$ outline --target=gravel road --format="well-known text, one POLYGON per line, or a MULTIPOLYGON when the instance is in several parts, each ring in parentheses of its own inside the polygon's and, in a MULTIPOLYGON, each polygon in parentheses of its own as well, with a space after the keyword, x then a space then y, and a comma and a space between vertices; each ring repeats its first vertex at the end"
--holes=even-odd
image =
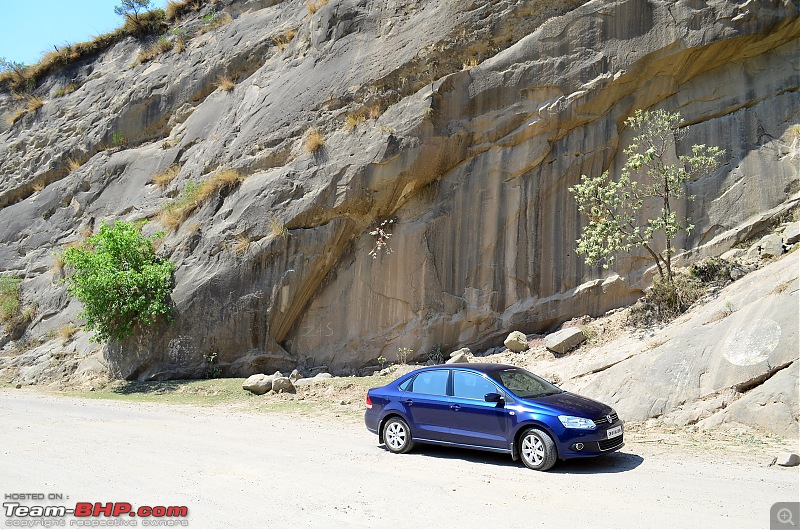
MULTIPOLYGON (((21 390, 0 391, 0 480, 2 493, 63 493, 66 506, 74 502, 128 502, 134 505, 188 506, 190 527, 469 527, 768 527, 771 503, 798 499, 798 470, 768 466, 767 455, 630 442, 621 452, 595 460, 563 462, 547 473, 530 471, 507 457, 485 453, 420 446, 407 456, 390 454, 357 422, 329 417, 313 418, 283 414, 247 413, 227 408, 133 403, 65 398, 21 390)), ((0 527, 16 524, 4 517, 0 527)))

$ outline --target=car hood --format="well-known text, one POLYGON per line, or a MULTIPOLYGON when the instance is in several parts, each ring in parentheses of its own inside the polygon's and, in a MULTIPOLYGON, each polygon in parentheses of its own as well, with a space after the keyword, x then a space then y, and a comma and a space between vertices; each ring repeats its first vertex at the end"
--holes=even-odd
POLYGON ((559 414, 595 419, 611 413, 612 408, 600 402, 569 392, 564 392, 556 394, 534 398, 522 399, 524 403, 540 406, 544 406, 559 414))

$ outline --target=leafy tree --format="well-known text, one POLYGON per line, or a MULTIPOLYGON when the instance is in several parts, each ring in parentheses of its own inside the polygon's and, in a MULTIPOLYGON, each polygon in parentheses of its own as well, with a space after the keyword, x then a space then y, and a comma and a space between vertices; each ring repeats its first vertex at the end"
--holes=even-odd
POLYGON ((680 232, 690 233, 693 228, 688 219, 681 221, 673 210, 672 201, 685 196, 685 183, 703 174, 712 173, 720 164, 725 150, 703 145, 692 145, 691 154, 678 156, 678 163, 668 163, 666 159, 676 143, 685 136, 687 129, 680 127, 681 117, 679 113, 670 113, 663 110, 647 111, 638 110, 625 122, 639 133, 623 152, 627 158, 618 181, 612 180, 608 171, 597 177, 582 176, 580 183, 570 188, 578 204, 579 211, 588 217, 589 222, 583 229, 581 237, 576 241, 578 253, 585 256, 586 262, 591 265, 603 262, 605 269, 613 263, 615 255, 622 251, 626 252, 636 246, 644 247, 657 266, 661 279, 672 285, 673 277, 671 258, 675 251, 671 243, 680 232), (643 207, 655 204, 661 209, 656 217, 639 220, 643 207), (659 252, 656 240, 658 234, 663 235, 666 245, 659 252))
POLYGON ((83 303, 84 309, 81 316, 86 318, 88 329, 94 330, 93 340, 121 339, 132 335, 135 324, 152 325, 161 314, 169 317, 170 309, 168 298, 172 290, 172 275, 176 267, 169 260, 156 258, 153 242, 161 233, 147 239, 141 232, 142 223, 115 222, 112 227, 103 221, 97 234, 88 238, 84 245, 67 249, 63 255, 64 262, 75 270, 66 280, 69 292, 83 303))
POLYGON ((139 13, 143 11, 148 11, 151 6, 151 0, 122 0, 120 5, 115 6, 114 10, 116 15, 125 17, 127 19, 133 20, 138 26, 139 22, 139 13))
POLYGON ((25 72, 27 67, 24 63, 8 60, 4 57, 0 57, 0 74, 7 74, 19 81, 23 81, 25 77, 25 72))

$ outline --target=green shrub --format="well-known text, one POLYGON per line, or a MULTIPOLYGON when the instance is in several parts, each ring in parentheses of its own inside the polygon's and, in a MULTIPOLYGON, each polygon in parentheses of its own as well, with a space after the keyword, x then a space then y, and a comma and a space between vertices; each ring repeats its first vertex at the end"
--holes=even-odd
POLYGON ((13 276, 5 275, 0 277, 0 322, 6 323, 16 317, 20 311, 20 298, 19 289, 21 280, 13 276))
POLYGON ((153 242, 161 233, 147 239, 141 232, 142 223, 131 223, 118 221, 112 226, 103 221, 96 235, 89 237, 84 245, 67 249, 63 256, 64 262, 75 270, 66 279, 69 292, 83 303, 84 307, 81 316, 87 320, 86 328, 94 331, 93 340, 123 339, 133 334, 133 328, 137 325, 152 325, 161 315, 169 317, 170 309, 168 299, 172 290, 172 277, 175 267, 169 260, 156 258, 153 242))

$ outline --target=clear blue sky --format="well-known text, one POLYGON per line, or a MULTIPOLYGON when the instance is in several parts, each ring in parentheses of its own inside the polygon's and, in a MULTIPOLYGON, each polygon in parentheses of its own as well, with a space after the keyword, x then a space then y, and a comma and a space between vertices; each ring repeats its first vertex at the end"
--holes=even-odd
MULTIPOLYGON (((120 4, 119 0, 0 0, 0 56, 12 61, 30 64, 38 62, 44 52, 54 51, 53 45, 61 46, 65 44, 90 40, 94 36, 108 32, 122 25, 123 19, 114 13, 114 7, 120 4)), ((166 0, 156 0, 151 2, 154 7, 164 7, 166 0)))

